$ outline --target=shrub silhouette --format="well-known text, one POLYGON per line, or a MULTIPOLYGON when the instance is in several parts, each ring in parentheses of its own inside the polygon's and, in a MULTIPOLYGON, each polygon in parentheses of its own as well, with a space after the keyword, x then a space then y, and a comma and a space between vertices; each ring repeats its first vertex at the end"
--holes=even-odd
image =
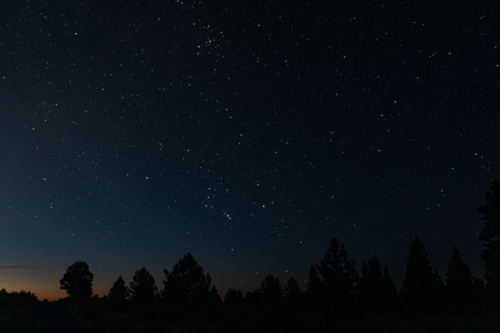
POLYGON ((15 316, 36 304, 40 302, 39 301, 36 296, 35 293, 27 292, 23 290, 19 292, 14 292, 8 293, 4 288, 0 292, 0 322, 11 318, 15 316))

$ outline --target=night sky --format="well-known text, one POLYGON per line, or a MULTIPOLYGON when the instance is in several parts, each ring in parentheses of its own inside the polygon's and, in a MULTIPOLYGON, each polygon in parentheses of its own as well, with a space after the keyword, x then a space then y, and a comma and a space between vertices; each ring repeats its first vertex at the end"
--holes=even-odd
POLYGON ((137 268, 147 267, 161 290, 164 268, 169 269, 189 251, 210 275, 222 295, 231 286, 247 291, 257 289, 266 274, 277 276, 283 284, 292 275, 303 289, 311 264, 319 263, 334 237, 346 246, 359 271, 362 261, 376 255, 382 265, 387 264, 397 286, 401 287, 409 246, 417 235, 425 246, 432 264, 444 279, 453 246, 458 248, 477 276, 482 276, 480 232, 483 224, 477 211, 492 180, 499 179, 500 73, 500 12, 497 1, 313 1, 309 2, 244 1, 34 1, 1 1, 0 10, 0 286, 8 291, 31 290, 41 298, 57 299, 65 296, 58 283, 68 266, 78 260, 85 260, 94 274, 94 292, 104 296, 120 273, 128 284, 137 268))

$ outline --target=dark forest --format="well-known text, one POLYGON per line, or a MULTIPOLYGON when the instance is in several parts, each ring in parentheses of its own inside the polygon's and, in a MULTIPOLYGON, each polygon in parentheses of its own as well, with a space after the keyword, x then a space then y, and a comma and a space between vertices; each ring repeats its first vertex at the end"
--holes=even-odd
POLYGON ((245 294, 240 290, 229 288, 222 300, 216 287, 212 285, 210 274, 206 273, 189 252, 170 270, 164 269, 164 279, 160 288, 145 267, 138 269, 128 287, 120 274, 106 296, 93 295, 92 288, 93 275, 86 262, 78 261, 68 267, 60 282, 61 288, 67 291, 68 297, 57 302, 39 301, 34 293, 24 291, 8 293, 4 289, 0 292, 1 328, 4 332, 316 332, 500 332, 500 182, 494 181, 486 195, 486 203, 478 209, 484 224, 480 237, 484 247, 481 255, 484 262, 484 280, 474 276, 457 248, 452 248, 446 276, 441 278, 430 262, 423 243, 416 237, 409 250, 402 289, 398 291, 386 264, 383 268, 375 256, 363 262, 360 273, 354 269, 355 260, 349 258, 347 249, 334 237, 322 260, 311 266, 306 290, 301 290, 293 277, 283 283, 269 273, 258 289, 245 294))

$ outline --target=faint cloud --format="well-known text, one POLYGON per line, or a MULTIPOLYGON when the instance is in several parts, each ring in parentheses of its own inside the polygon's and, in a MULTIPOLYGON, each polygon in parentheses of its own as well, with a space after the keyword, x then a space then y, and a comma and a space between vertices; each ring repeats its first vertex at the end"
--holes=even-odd
POLYGON ((25 270, 40 271, 51 272, 56 270, 56 269, 52 267, 42 266, 22 265, 6 265, 4 266, 0 266, 0 270, 25 270))

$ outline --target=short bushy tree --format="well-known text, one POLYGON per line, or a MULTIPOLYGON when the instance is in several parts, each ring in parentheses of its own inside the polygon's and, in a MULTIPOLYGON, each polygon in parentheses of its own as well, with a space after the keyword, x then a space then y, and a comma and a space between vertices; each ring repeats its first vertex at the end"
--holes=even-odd
POLYGON ((92 295, 92 288, 93 274, 89 271, 89 267, 87 263, 83 261, 78 261, 68 267, 66 272, 63 277, 60 281, 60 289, 66 290, 68 297, 81 300, 90 299, 92 295))

